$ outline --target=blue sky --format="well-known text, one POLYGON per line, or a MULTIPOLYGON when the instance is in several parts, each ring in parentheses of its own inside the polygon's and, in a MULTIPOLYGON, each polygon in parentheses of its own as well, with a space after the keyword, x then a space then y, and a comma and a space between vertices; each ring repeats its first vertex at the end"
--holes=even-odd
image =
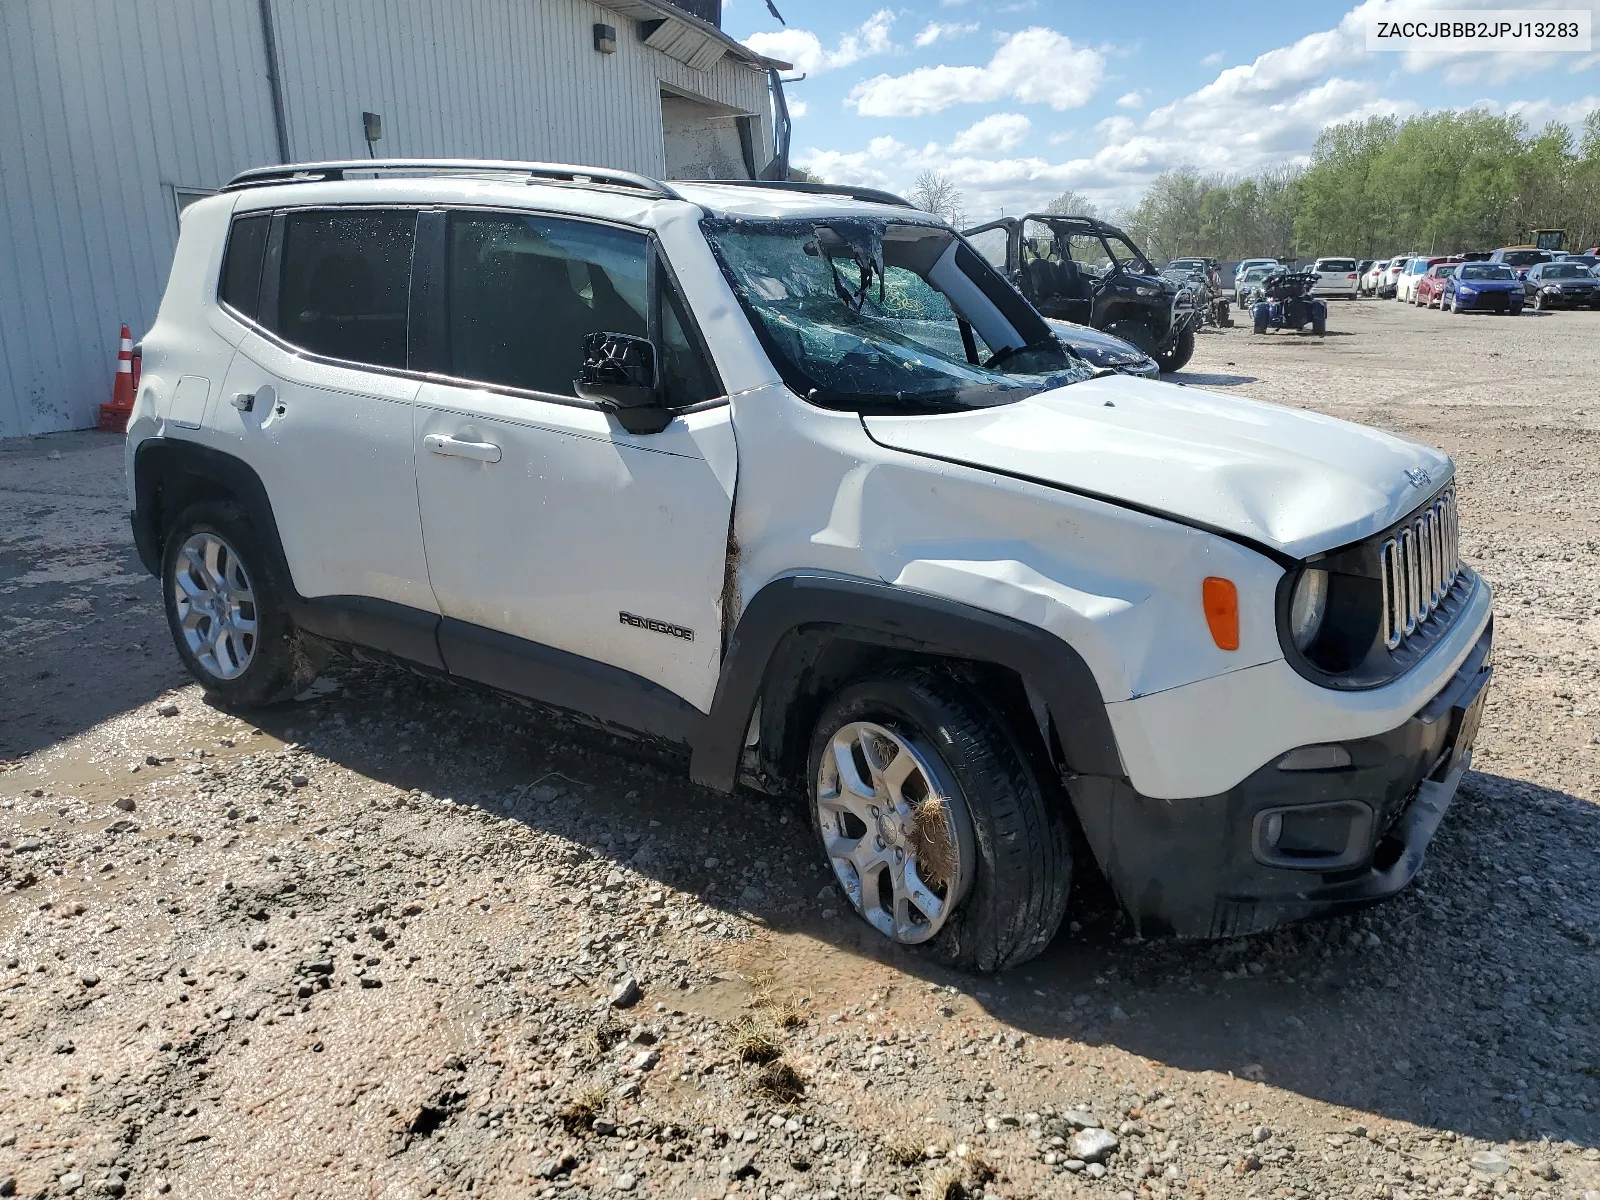
MULTIPOLYGON (((1238 175, 1306 159, 1320 127, 1343 120, 1477 105, 1518 112, 1535 127, 1553 119, 1576 125, 1600 103, 1600 53, 1370 53, 1364 30, 1380 2, 1223 4, 1199 2, 1070 3, 1065 0, 918 0, 893 6, 847 0, 773 0, 789 25, 779 25, 762 0, 724 0, 724 29, 764 54, 791 62, 808 77, 786 89, 795 118, 793 159, 832 181, 908 189, 918 172, 932 167, 955 180, 972 219, 1037 207, 1069 187, 1111 210, 1134 202, 1150 178, 1177 165, 1238 175)), ((1471 0, 1407 0, 1406 9, 1486 7, 1471 0)), ((1522 7, 1577 8, 1577 0, 1516 0, 1522 7)))

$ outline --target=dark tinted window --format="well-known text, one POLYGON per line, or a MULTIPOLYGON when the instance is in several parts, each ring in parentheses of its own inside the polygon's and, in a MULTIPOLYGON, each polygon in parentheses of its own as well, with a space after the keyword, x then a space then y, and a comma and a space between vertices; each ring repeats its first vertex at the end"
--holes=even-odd
POLYGON ((689 332, 690 328, 683 303, 675 288, 667 284, 662 287, 661 316, 661 360, 659 372, 666 401, 670 407, 680 407, 718 397, 723 394, 718 378, 689 332))
POLYGON ((272 214, 266 213, 233 220, 224 261, 219 295, 221 300, 244 316, 255 318, 265 250, 272 214))
POLYGON ((409 281, 416 214, 407 212, 346 211, 291 213, 286 217, 279 297, 277 333, 287 341, 316 353, 354 362, 396 367, 405 367, 409 281))
POLYGON ((583 337, 590 332, 612 332, 646 336, 646 238, 641 234, 588 222, 492 213, 458 213, 451 216, 447 291, 450 373, 461 378, 566 396, 575 395, 573 384, 581 362, 583 337))

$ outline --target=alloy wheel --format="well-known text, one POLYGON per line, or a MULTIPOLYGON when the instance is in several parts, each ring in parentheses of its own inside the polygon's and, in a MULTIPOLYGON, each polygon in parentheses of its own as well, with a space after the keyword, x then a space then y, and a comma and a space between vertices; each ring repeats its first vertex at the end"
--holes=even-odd
POLYGON ((206 673, 223 680, 235 679, 248 668, 255 655, 258 636, 258 614, 253 586, 243 563, 232 546, 213 532, 198 532, 189 537, 178 552, 171 587, 184 642, 206 673))
POLYGON ((851 722, 835 731, 821 756, 814 791, 815 816, 838 883, 859 913, 885 936, 904 944, 922 944, 937 934, 970 885, 975 852, 970 819, 963 801, 936 754, 917 740, 872 722, 851 722))

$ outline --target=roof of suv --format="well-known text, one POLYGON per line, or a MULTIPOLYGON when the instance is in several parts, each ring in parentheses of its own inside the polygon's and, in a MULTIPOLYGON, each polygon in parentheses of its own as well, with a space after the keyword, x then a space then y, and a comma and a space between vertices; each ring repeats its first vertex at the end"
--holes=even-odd
POLYGON ((289 206, 418 203, 470 204, 566 211, 649 225, 657 205, 674 212, 687 202, 718 216, 776 219, 804 216, 864 216, 943 224, 939 218, 920 212, 899 196, 873 189, 796 182, 722 181, 663 182, 629 172, 567 164, 527 163, 496 160, 419 160, 397 159, 294 164, 244 171, 223 187, 223 193, 238 193, 237 208, 242 211, 289 206))

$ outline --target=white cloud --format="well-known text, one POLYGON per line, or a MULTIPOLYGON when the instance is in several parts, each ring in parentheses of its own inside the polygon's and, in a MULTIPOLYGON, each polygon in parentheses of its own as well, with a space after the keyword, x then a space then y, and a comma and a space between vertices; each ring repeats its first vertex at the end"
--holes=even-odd
POLYGON ((1098 51, 1075 45, 1070 38, 1043 27, 1033 27, 1008 36, 985 66, 936 66, 919 68, 901 76, 880 75, 857 84, 845 99, 862 116, 895 117, 928 115, 962 103, 986 103, 1008 98, 1025 103, 1043 103, 1058 111, 1083 106, 1096 91, 1104 74, 1104 58, 1098 51))
POLYGON ((887 8, 873 14, 858 28, 843 35, 832 50, 825 48, 816 34, 807 30, 797 29, 758 32, 745 40, 744 44, 759 54, 790 63, 798 70, 810 74, 851 65, 866 57, 888 53, 894 49, 891 34, 894 13, 887 8))
POLYGON ((978 31, 979 25, 975 22, 962 23, 958 22, 946 23, 930 22, 914 37, 914 42, 917 47, 927 47, 942 39, 955 38, 978 31))
POLYGON ((808 111, 808 104, 805 100, 793 99, 786 99, 786 104, 790 117, 797 119, 805 116, 808 111))
POLYGON ((1136 110, 1142 108, 1144 104, 1144 96, 1138 91, 1130 91, 1117 99, 1116 104, 1120 108, 1136 110))
POLYGON ((1220 64, 1224 60, 1224 55, 1222 51, 1217 51, 1204 56, 1200 61, 1201 65, 1206 66, 1212 66, 1220 64))
POLYGON ((1522 100, 1505 103, 1491 99, 1478 100, 1471 107, 1494 113, 1509 113, 1520 117, 1533 130, 1539 130, 1552 121, 1568 126, 1577 133, 1588 114, 1600 108, 1600 96, 1590 94, 1568 104, 1559 104, 1547 98, 1536 100, 1522 100))
POLYGON ((1031 121, 1025 116, 1013 113, 996 113, 985 117, 957 134, 948 147, 949 153, 961 155, 982 155, 1011 150, 1022 142, 1031 129, 1031 121))

